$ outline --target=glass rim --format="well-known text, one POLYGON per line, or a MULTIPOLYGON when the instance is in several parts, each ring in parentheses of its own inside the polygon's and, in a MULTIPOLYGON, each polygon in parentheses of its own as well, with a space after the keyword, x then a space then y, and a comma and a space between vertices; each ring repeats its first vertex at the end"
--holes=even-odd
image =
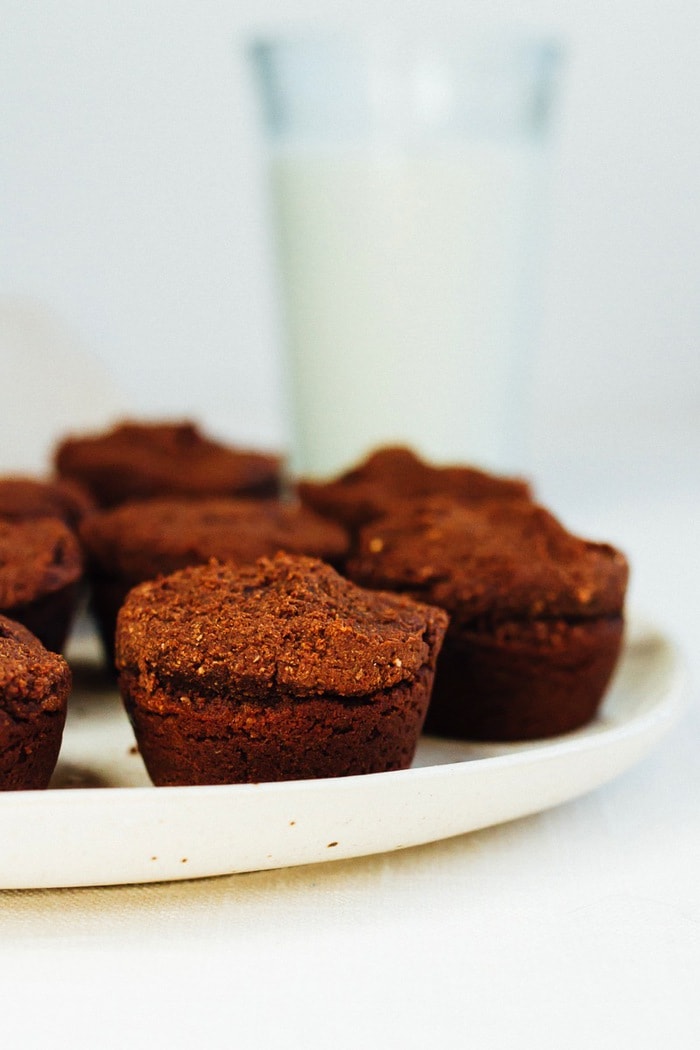
POLYGON ((256 75, 267 131, 277 143, 289 137, 356 138, 373 133, 407 138, 455 134, 488 136, 519 135, 540 137, 547 132, 564 49, 553 35, 512 27, 477 26, 447 34, 441 29, 420 35, 404 27, 394 31, 354 30, 345 32, 336 27, 314 27, 307 32, 295 29, 255 35, 248 42, 248 52, 256 75))

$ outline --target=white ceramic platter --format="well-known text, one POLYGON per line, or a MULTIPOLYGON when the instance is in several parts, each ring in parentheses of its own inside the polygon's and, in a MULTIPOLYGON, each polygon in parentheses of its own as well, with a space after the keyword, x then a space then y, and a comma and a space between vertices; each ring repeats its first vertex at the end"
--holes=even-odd
POLYGON ((620 665, 598 719, 585 729, 552 740, 515 745, 473 745, 424 737, 411 770, 345 778, 263 784, 159 789, 151 787, 115 690, 104 681, 94 663, 95 639, 83 639, 69 654, 75 669, 75 685, 59 763, 49 791, 0 794, 0 888, 61 887, 134 883, 201 877, 304 864, 390 851, 450 837, 547 809, 594 789, 624 771, 647 753, 676 719, 682 703, 683 673, 675 646, 653 627, 631 625, 620 665))

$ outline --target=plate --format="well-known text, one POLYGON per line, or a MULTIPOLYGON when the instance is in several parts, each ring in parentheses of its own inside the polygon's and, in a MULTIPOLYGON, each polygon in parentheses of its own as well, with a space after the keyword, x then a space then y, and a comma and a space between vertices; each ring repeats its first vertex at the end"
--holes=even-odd
POLYGON ((424 737, 411 770, 342 778, 226 786, 153 788, 150 784, 116 691, 100 671, 95 637, 80 635, 68 650, 76 679, 60 757, 50 790, 0 794, 0 888, 39 888, 155 882, 276 868, 392 851, 466 833, 550 808, 599 787, 641 759, 673 724, 682 706, 684 674, 675 646, 658 628, 633 623, 629 628, 621 660, 598 718, 582 730, 550 740, 507 745, 476 745, 424 737))

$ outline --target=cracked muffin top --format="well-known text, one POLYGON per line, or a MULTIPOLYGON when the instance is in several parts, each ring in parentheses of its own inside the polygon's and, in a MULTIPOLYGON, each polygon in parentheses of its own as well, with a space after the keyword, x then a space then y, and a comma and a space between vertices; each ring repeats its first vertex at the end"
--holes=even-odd
POLYGON ((282 554, 242 567, 216 563, 188 569, 133 588, 120 611, 117 632, 117 669, 157 680, 164 689, 182 691, 184 701, 191 694, 273 700, 277 696, 331 695, 340 698, 365 698, 406 681, 412 681, 433 656, 435 644, 442 640, 447 622, 446 613, 402 596, 366 591, 343 578, 319 559, 282 554))

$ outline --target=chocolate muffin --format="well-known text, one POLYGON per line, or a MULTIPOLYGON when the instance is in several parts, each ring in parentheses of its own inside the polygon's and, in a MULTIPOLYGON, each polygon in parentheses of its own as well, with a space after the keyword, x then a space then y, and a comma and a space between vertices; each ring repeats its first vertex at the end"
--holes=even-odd
POLYGON ((405 593, 442 607, 450 614, 450 624, 440 657, 426 731, 451 737, 485 740, 521 740, 560 734, 574 729, 594 718, 618 658, 623 632, 623 606, 629 568, 623 555, 611 546, 573 537, 546 509, 527 501, 495 502, 470 507, 436 499, 403 510, 361 530, 359 553, 347 565, 348 576, 363 585, 405 593))
POLYGON ((71 683, 71 674, 66 661, 56 653, 48 652, 34 635, 21 625, 0 615, 0 791, 42 789, 48 786, 59 753, 66 714, 67 699, 71 683))
POLYGON ((321 514, 342 524, 355 533, 358 528, 382 517, 399 503, 439 495, 470 504, 490 499, 529 499, 530 488, 524 480, 493 475, 464 465, 437 466, 426 462, 406 447, 385 447, 377 450, 355 468, 333 480, 319 482, 301 479, 298 484, 299 495, 303 502, 321 514))
POLYGON ((271 454, 225 446, 203 435, 194 423, 188 421, 167 423, 124 421, 108 432, 66 438, 55 452, 55 466, 59 475, 79 482, 87 489, 98 506, 111 507, 128 501, 164 496, 195 498, 223 496, 247 496, 268 497, 277 495, 280 488, 281 458, 271 454))
POLYGON ((20 522, 0 521, 0 613, 26 626, 50 651, 59 652, 63 648, 80 598, 83 567, 82 553, 76 536, 64 523, 54 518, 39 518, 20 522))
POLYGON ((399 769, 409 766, 422 726, 432 684, 435 662, 447 621, 445 613, 400 596, 368 592, 350 583, 318 559, 282 554, 243 567, 214 563, 185 570, 132 589, 119 614, 115 646, 120 688, 148 771, 155 785, 235 783, 342 776, 399 769))
POLYGON ((315 556, 337 566, 343 561, 348 549, 348 537, 345 530, 297 503, 288 503, 277 500, 222 500, 183 501, 162 499, 129 504, 94 514, 84 522, 80 535, 86 552, 92 589, 92 606, 108 656, 112 658, 117 613, 129 590, 138 583, 171 573, 187 566, 207 563, 211 559, 250 564, 263 555, 272 556, 281 550, 315 556))
POLYGON ((84 516, 93 509, 93 503, 86 491, 78 483, 67 480, 43 480, 29 476, 10 475, 0 477, 0 518, 10 521, 21 521, 44 517, 56 517, 75 530, 84 516))

